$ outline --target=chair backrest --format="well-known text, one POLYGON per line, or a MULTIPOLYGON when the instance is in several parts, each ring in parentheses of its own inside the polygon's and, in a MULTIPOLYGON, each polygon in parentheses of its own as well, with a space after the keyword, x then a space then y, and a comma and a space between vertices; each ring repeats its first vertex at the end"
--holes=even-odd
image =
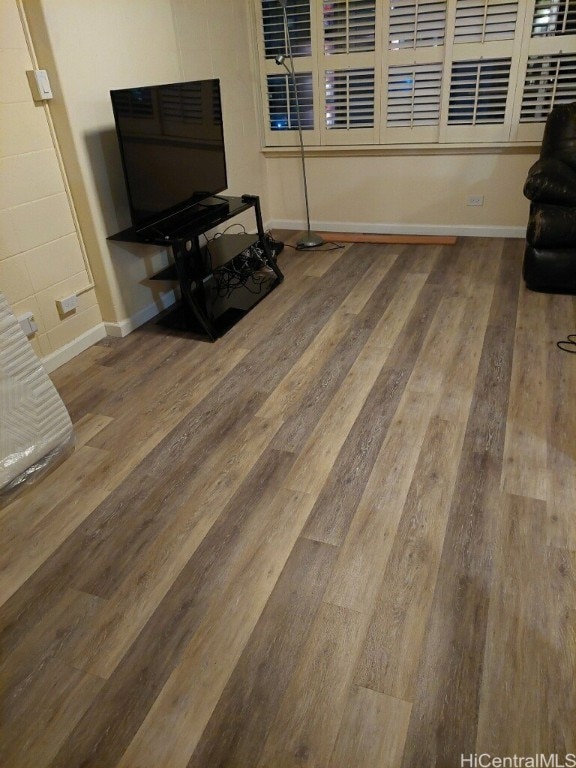
POLYGON ((555 106, 548 116, 546 123, 541 150, 540 157, 560 157, 572 166, 576 166, 576 101, 569 104, 555 106))

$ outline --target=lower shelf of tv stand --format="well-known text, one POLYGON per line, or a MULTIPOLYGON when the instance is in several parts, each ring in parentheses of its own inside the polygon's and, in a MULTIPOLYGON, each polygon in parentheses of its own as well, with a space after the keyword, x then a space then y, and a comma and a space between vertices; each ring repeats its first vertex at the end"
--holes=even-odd
MULTIPOLYGON (((206 316, 208 321, 213 328, 217 337, 222 336, 240 320, 281 282, 274 274, 270 275, 254 275, 243 285, 235 287, 228 295, 219 294, 215 286, 206 285, 205 290, 211 293, 210 302, 210 311, 206 316)), ((164 314, 158 322, 165 327, 177 331, 198 334, 206 338, 206 333, 187 305, 183 301, 179 301, 174 307, 164 314)))

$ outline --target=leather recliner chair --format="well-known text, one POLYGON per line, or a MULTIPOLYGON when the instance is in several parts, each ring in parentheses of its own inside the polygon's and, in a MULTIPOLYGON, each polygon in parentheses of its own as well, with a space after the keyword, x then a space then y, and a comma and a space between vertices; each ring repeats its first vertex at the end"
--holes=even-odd
POLYGON ((524 188, 524 194, 531 202, 523 267, 523 274, 527 287, 532 290, 550 293, 576 294, 576 102, 557 106, 548 115, 539 159, 530 169, 524 188))

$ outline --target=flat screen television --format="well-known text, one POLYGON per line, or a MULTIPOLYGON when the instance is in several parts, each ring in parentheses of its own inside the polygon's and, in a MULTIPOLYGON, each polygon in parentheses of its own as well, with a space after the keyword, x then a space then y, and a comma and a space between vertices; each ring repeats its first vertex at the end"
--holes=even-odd
POLYGON ((189 217, 191 221, 208 206, 225 205, 225 201, 213 197, 227 188, 227 177, 219 79, 204 80, 112 90, 111 97, 133 227, 140 232, 162 223, 165 229, 189 217))

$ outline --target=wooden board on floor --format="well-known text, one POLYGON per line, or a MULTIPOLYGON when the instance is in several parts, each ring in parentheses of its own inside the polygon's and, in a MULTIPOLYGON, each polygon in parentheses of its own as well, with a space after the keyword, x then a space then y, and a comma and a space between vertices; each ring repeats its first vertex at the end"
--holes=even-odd
POLYGON ((456 236, 413 235, 377 234, 364 233, 320 232, 319 235, 326 241, 384 244, 423 244, 454 245, 457 240, 456 236))

